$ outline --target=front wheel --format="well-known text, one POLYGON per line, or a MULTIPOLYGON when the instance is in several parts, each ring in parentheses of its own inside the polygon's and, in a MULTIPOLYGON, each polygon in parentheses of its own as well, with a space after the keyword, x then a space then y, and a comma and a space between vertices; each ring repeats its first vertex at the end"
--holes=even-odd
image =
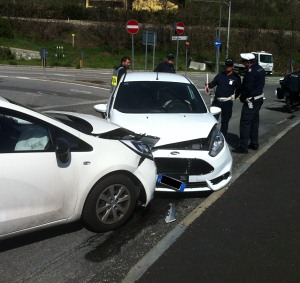
POLYGON ((136 204, 137 196, 137 191, 133 182, 130 178, 124 175, 120 174, 109 176, 97 183, 88 196, 83 209, 82 218, 86 228, 94 232, 104 232, 116 229, 125 223, 132 215, 136 204))

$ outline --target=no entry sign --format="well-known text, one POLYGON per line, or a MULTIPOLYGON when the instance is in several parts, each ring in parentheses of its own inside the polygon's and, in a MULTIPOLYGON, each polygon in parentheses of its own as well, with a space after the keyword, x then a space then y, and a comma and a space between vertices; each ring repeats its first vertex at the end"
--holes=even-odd
POLYGON ((176 25, 176 32, 178 35, 182 35, 184 33, 185 27, 183 22, 178 22, 176 25))
POLYGON ((139 23, 135 20, 129 20, 127 23, 127 29, 128 33, 132 34, 136 34, 139 30, 139 23))
POLYGON ((186 49, 188 49, 190 47, 190 43, 188 38, 187 37, 185 44, 186 49))

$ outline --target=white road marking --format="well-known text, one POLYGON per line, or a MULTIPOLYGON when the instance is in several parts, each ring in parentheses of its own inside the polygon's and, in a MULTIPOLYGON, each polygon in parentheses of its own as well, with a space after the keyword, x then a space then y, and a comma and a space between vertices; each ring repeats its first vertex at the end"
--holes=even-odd
POLYGON ((74 75, 62 74, 52 74, 52 75, 64 77, 70 77, 74 75))
POLYGON ((83 91, 75 89, 70 89, 71 92, 80 93, 90 94, 93 92, 87 91, 83 91))
POLYGON ((75 106, 83 105, 94 104, 103 103, 107 103, 107 99, 102 99, 104 100, 95 100, 97 101, 91 100, 87 101, 79 102, 72 104, 59 105, 55 105, 39 107, 35 107, 34 109, 39 110, 48 110, 57 108, 61 108, 75 106))
POLYGON ((17 79, 21 79, 30 80, 32 78, 26 77, 16 77, 17 79))
POLYGON ((50 82, 64 84, 68 84, 77 86, 81 86, 89 88, 99 89, 106 90, 110 90, 110 87, 100 87, 92 85, 88 85, 76 83, 70 82, 59 81, 43 79, 33 78, 26 77, 12 76, 0 76, 0 77, 20 79, 23 79, 37 81, 50 82))

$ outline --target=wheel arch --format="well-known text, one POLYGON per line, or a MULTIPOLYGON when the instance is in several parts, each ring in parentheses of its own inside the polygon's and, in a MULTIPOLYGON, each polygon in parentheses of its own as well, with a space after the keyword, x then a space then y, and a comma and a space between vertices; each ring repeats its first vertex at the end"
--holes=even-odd
POLYGON ((137 191, 137 201, 139 205, 145 204, 146 202, 146 194, 145 189, 140 181, 135 175, 128 171, 124 170, 115 170, 117 171, 110 172, 107 174, 103 176, 96 182, 94 184, 86 196, 85 201, 84 200, 81 210, 81 214, 83 210, 87 199, 90 194, 98 183, 99 183, 104 179, 110 176, 117 175, 124 175, 131 179, 133 182, 137 191))

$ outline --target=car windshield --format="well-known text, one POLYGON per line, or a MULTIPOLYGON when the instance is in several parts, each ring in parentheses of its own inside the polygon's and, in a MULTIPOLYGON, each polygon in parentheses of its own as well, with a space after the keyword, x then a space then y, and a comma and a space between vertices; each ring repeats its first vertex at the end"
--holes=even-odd
POLYGON ((207 109, 201 95, 193 84, 172 82, 152 81, 140 81, 136 82, 121 82, 117 95, 114 107, 117 110, 124 113, 207 113, 207 109))
POLYGON ((271 55, 262 55, 261 53, 260 57, 260 61, 263 63, 273 63, 273 56, 271 55))

